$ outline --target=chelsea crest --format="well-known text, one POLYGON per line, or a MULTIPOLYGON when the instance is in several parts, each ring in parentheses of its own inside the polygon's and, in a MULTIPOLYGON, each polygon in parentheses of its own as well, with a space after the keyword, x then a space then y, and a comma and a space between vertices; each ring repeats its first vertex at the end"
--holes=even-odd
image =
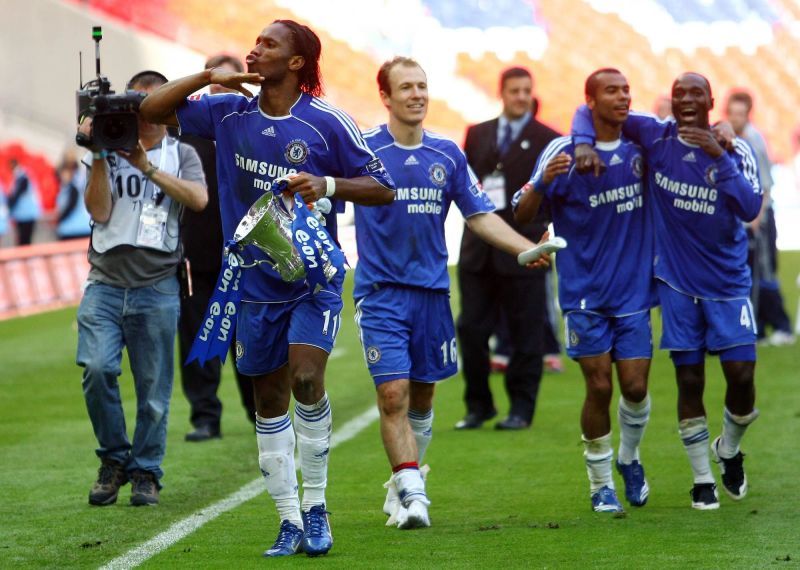
POLYGON ((432 183, 439 187, 443 187, 446 183, 447 174, 446 169, 444 165, 440 163, 434 163, 430 166, 429 173, 429 177, 432 183))
POLYGON ((288 143, 285 150, 285 157, 291 164, 300 164, 305 162, 308 156, 309 152, 308 146, 306 142, 300 139, 295 139, 288 143))

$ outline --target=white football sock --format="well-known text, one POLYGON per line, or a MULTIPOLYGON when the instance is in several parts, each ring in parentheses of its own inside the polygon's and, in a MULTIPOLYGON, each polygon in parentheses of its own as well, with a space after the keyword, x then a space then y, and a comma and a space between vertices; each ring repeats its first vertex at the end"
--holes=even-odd
POLYGON ((618 459, 620 463, 628 465, 634 461, 640 461, 639 448, 649 419, 651 407, 649 394, 640 402, 634 403, 620 396, 618 410, 618 419, 620 431, 620 441, 618 455, 618 459))
POLYGON ((590 485, 590 493, 593 494, 605 485, 614 490, 614 483, 612 477, 612 468, 613 452, 611 444, 611 432, 596 439, 589 440, 582 436, 585 449, 584 454, 590 485))
POLYGON ((275 503, 281 520, 288 520, 299 528, 303 529, 298 492, 298 487, 294 457, 295 443, 295 435, 288 413, 278 417, 266 419, 256 415, 256 434, 259 452, 259 464, 266 483, 267 490, 275 503))
POLYGON ((709 435, 706 417, 701 417, 685 419, 679 422, 679 433, 690 462, 693 473, 695 484, 712 483, 716 482, 711 472, 708 445, 709 439, 709 435))
POLYGON ((423 465, 423 459, 428 446, 432 439, 432 427, 434 414, 432 409, 426 412, 422 412, 415 410, 409 409, 408 416, 410 425, 415 437, 418 450, 418 461, 419 465, 423 465))
POLYGON ((717 450, 720 457, 727 459, 734 457, 739 451, 740 442, 747 428, 759 416, 759 412, 756 408, 749 414, 742 416, 734 415, 725 407, 723 417, 722 436, 720 439, 717 450))
POLYGON ((319 402, 311 405, 305 405, 298 402, 295 407, 295 431, 297 435, 297 445, 303 483, 302 509, 307 512, 312 506, 325 504, 325 491, 327 483, 327 477, 328 459, 332 426, 332 419, 330 405, 326 393, 319 402))
POLYGON ((393 477, 402 504, 407 508, 413 500, 419 500, 428 505, 430 504, 425 491, 425 484, 420 472, 419 468, 412 468, 403 469, 394 473, 393 477))

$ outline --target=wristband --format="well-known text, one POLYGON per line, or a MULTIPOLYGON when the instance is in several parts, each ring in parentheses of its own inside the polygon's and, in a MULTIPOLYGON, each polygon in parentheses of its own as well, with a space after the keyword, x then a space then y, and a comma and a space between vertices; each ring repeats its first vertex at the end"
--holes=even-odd
POLYGON ((326 186, 326 190, 325 197, 332 197, 335 193, 336 189, 336 185, 334 177, 329 176, 325 176, 326 186))
POLYGON ((144 176, 149 179, 159 170, 158 167, 148 162, 148 167, 143 173, 144 176))
POLYGON ((101 160, 105 159, 108 155, 108 154, 107 150, 103 149, 102 149, 98 151, 93 151, 92 154, 93 160, 101 160))

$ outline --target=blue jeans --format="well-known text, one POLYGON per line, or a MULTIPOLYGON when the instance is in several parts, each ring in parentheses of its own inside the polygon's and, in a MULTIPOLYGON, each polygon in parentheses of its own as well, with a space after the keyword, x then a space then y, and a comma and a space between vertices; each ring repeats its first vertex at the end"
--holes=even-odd
POLYGON ((84 368, 82 385, 88 411, 99 446, 96 452, 99 457, 112 459, 123 464, 129 472, 137 469, 152 472, 159 480, 162 476, 161 463, 165 452, 168 412, 173 383, 174 363, 174 344, 180 305, 178 280, 173 275, 150 286, 127 289, 92 281, 85 290, 78 312, 79 337, 76 363, 84 368), (131 446, 128 438, 118 382, 123 346, 127 348, 137 399, 136 425, 131 446))

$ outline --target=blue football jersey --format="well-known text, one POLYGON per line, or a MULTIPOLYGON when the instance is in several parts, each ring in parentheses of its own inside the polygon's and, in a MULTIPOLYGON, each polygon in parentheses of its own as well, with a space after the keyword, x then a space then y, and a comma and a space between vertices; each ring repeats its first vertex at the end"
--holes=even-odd
MULTIPOLYGON (((543 193, 550 203, 555 234, 566 239, 568 247, 557 254, 556 262, 559 290, 559 301, 563 311, 579 310, 592 311, 607 316, 622 316, 648 309, 654 305, 655 293, 652 269, 654 253, 653 234, 647 202, 650 198, 644 190, 642 151, 639 146, 623 139, 612 142, 597 142, 595 149, 609 168, 598 178, 593 173, 579 174, 573 165, 567 174, 558 176, 547 186, 542 181, 545 168, 551 158, 562 152, 574 157, 574 148, 570 137, 561 137, 552 141, 541 154, 530 180, 534 191, 543 193)), ((512 201, 512 208, 517 208, 524 189, 517 192, 512 201)))
MULTIPOLYGON (((271 188, 273 179, 292 173, 305 172, 318 176, 350 178, 369 175, 388 188, 394 188, 391 179, 378 159, 367 146, 353 121, 340 110, 319 99, 302 93, 286 116, 273 117, 266 114, 258 107, 258 98, 247 98, 239 94, 192 95, 176 110, 181 131, 217 141, 216 156, 222 226, 225 240, 231 239, 240 221, 254 202, 271 188)), ((247 270, 242 300, 247 301, 284 301, 296 298, 308 291, 306 282, 287 283, 266 263, 247 270)), ((343 211, 344 203, 333 198, 333 211, 326 216, 326 227, 333 238, 337 239, 336 211, 343 211)), ((264 254, 258 251, 255 256, 263 258, 264 254)))
POLYGON ((356 236, 359 258, 355 274, 355 298, 361 298, 372 290, 374 285, 386 283, 438 290, 449 290, 449 279, 447 268, 448 251, 446 246, 444 225, 451 202, 455 202, 462 214, 466 217, 494 211, 494 206, 482 190, 462 151, 453 141, 424 130, 422 143, 412 147, 398 145, 385 124, 364 133, 364 139, 386 168, 397 186, 393 204, 374 207, 355 206, 356 236))
MULTIPOLYGON (((655 276, 680 292, 703 299, 725 299, 746 297, 750 295, 751 277, 747 262, 747 236, 742 222, 754 219, 760 211, 762 194, 758 176, 757 162, 749 145, 743 139, 736 139, 733 151, 715 159, 698 147, 684 142, 678 135, 678 126, 674 119, 662 121, 648 114, 631 113, 623 126, 623 133, 641 145, 644 150, 648 173, 648 189, 653 198, 656 249, 655 276)), ((576 143, 586 141, 594 132, 589 110, 584 105, 576 114, 573 126, 576 143)))

